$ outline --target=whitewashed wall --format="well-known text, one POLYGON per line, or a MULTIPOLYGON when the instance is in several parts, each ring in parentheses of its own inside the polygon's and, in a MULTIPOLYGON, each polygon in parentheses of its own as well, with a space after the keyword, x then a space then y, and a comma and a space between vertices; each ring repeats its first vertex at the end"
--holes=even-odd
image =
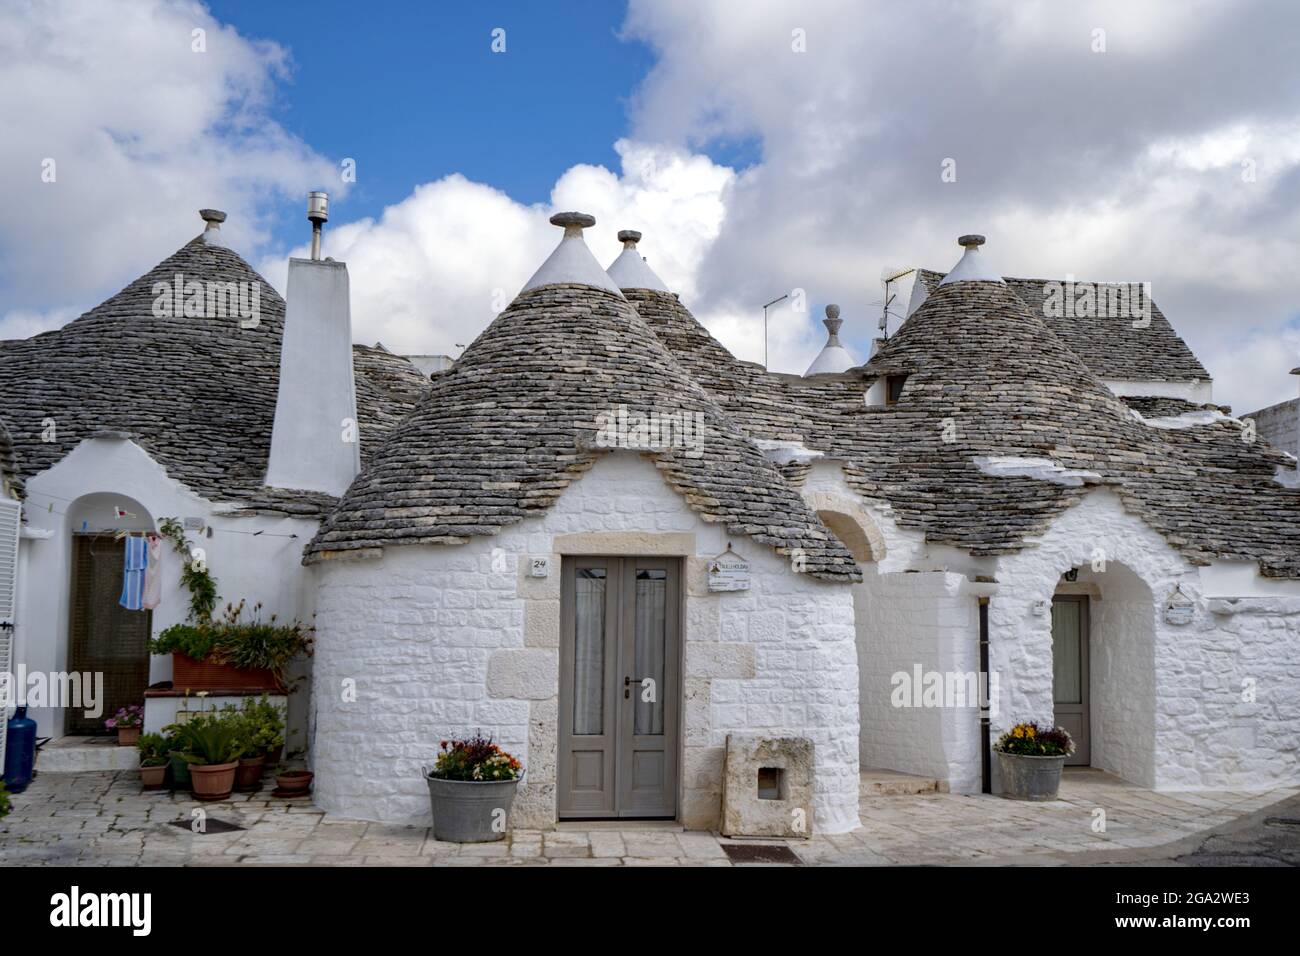
MULTIPOLYGON (((172 478, 134 442, 116 439, 85 440, 58 464, 28 481, 24 512, 27 522, 16 629, 17 662, 23 662, 29 671, 60 672, 68 668, 71 543, 73 532, 89 531, 140 530, 152 528, 160 517, 198 516, 215 529, 212 538, 190 531, 193 543, 204 548, 223 602, 247 598, 249 605, 262 601, 264 615, 277 614, 281 620, 310 620, 314 589, 308 586, 310 571, 301 565, 301 550, 314 533, 315 521, 266 517, 231 518, 172 478), (120 520, 113 516, 114 504, 136 515, 120 520)), ((152 635, 187 618, 189 596, 180 583, 180 559, 167 544, 164 556, 164 584, 161 604, 152 612, 152 635)), ((30 712, 42 736, 63 734, 63 712, 41 707, 30 712)), ((150 659, 150 683, 171 679, 170 656, 150 659)), ((306 690, 294 695, 295 710, 305 702, 306 690)))
POLYGON ((769 548, 702 522, 664 482, 652 462, 630 452, 605 454, 545 515, 459 547, 388 547, 381 559, 330 559, 319 564, 318 649, 314 663, 316 800, 323 808, 360 818, 421 825, 429 820, 428 794, 419 767, 432 763, 440 739, 482 730, 523 760, 528 774, 515 808, 515 826, 547 827, 555 821, 559 621, 559 567, 561 554, 678 554, 687 557, 680 818, 690 828, 718 825, 725 740, 729 732, 809 736, 816 744, 814 829, 840 833, 858 826, 857 673, 850 588, 797 574, 769 548), (704 562, 724 550, 728 541, 753 564, 750 591, 709 594, 704 562), (551 577, 533 580, 524 574, 525 557, 551 555, 551 577), (355 683, 355 700, 344 692, 355 683))
POLYGON ((946 677, 978 673, 978 604, 967 577, 930 560, 930 550, 919 533, 898 528, 883 502, 864 502, 845 482, 839 463, 825 460, 814 462, 801 490, 810 507, 849 516, 861 527, 872 548, 874 560, 864 564, 864 583, 853 587, 860 707, 859 760, 862 768, 886 769, 937 779, 956 792, 980 789, 978 699, 957 705, 943 698, 936 707, 916 695, 906 699, 895 694, 896 674, 912 675, 918 666, 923 674, 937 673, 946 677))
POLYGON ((1261 788, 1300 783, 1300 668, 1296 665, 1300 636, 1300 584, 1262 581, 1262 595, 1243 596, 1204 586, 1206 581, 1242 580, 1214 568, 1193 568, 1139 519, 1127 513, 1114 493, 1098 490, 1060 517, 1036 545, 998 561, 999 589, 989 608, 993 660, 1003 679, 999 730, 1020 719, 1052 720, 1050 601, 1063 572, 1074 566, 1089 567, 1095 553, 1103 553, 1111 570, 1092 577, 1100 589, 1101 614, 1093 626, 1093 702, 1092 743, 1101 765, 1136 783, 1163 789, 1261 788), (1167 624, 1162 607, 1177 583, 1195 602, 1195 619, 1188 625, 1167 624), (1149 616, 1139 580, 1150 590, 1155 608, 1149 616), (1037 613, 1040 602, 1048 602, 1049 613, 1037 613), (1256 699, 1245 700, 1252 682, 1256 699))

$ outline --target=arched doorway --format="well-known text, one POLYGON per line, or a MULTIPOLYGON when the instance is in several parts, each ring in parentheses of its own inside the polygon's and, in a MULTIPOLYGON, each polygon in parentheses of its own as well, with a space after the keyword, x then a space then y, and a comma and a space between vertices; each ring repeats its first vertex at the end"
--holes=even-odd
POLYGON ((1155 785, 1155 618, 1158 606, 1151 589, 1137 573, 1121 563, 1109 562, 1095 566, 1085 565, 1064 572, 1053 594, 1051 621, 1054 722, 1070 731, 1076 742, 1076 753, 1069 763, 1101 769, 1144 787, 1155 785))
POLYGON ((883 536, 867 511, 849 496, 824 491, 813 491, 805 494, 805 500, 823 523, 852 555, 863 572, 864 582, 852 585, 859 688, 858 702, 860 767, 879 767, 880 763, 869 744, 888 733, 880 718, 883 708, 888 706, 887 677, 882 685, 880 671, 882 663, 873 642, 871 619, 872 584, 876 581, 876 564, 885 557, 885 544, 883 536))
POLYGON ((122 707, 142 703, 149 678, 148 644, 152 628, 151 611, 138 606, 139 601, 125 592, 128 538, 154 529, 153 518, 139 502, 121 495, 94 493, 75 500, 66 512, 71 533, 69 617, 67 671, 82 675, 83 687, 87 676, 98 691, 95 711, 73 705, 65 711, 64 734, 105 734, 104 720, 122 707))

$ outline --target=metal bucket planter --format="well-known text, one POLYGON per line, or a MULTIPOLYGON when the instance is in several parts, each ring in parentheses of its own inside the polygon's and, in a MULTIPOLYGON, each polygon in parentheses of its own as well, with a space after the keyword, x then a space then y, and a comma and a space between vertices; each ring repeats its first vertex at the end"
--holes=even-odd
POLYGON ((1066 756, 1028 756, 995 751, 998 760, 1001 782, 1001 796, 1006 798, 1033 801, 1048 801, 1057 799, 1060 779, 1066 756))
POLYGON ((429 789, 434 825, 434 837, 440 841, 462 843, 482 843, 502 840, 508 831, 510 810, 523 774, 517 779, 505 781, 464 781, 441 779, 430 776, 427 768, 422 768, 429 789))

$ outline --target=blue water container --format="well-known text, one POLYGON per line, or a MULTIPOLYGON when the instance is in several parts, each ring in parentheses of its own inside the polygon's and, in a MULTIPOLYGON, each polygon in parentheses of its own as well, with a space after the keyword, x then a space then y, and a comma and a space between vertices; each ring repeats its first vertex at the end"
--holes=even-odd
POLYGON ((26 716, 27 706, 19 706, 13 717, 8 720, 6 730, 6 743, 3 778, 6 789, 11 793, 21 793, 31 781, 33 774, 35 754, 37 723, 26 716))

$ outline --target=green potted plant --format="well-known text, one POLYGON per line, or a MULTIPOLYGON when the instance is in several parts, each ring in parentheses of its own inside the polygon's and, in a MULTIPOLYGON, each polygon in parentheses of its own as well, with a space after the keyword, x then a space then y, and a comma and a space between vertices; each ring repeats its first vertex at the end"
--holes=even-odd
POLYGON ((118 710, 114 716, 104 721, 105 729, 117 731, 117 742, 119 746, 136 746, 139 741, 144 720, 143 706, 134 704, 118 710))
POLYGON ((185 752, 179 725, 170 725, 164 728, 164 737, 168 761, 168 771, 171 776, 171 790, 190 790, 192 785, 188 762, 185 757, 185 752))
POLYGON ((518 786, 524 772, 519 760, 505 752, 488 737, 476 735, 467 740, 442 740, 434 768, 422 768, 430 794, 436 840, 470 843, 497 841, 503 839, 507 831, 508 818, 518 786))
POLYGON ((140 776, 144 791, 154 791, 161 790, 164 784, 169 762, 168 750, 170 743, 162 734, 146 733, 141 735, 137 745, 140 756, 140 776))
POLYGON ((236 721, 226 714, 201 714, 179 726, 178 737, 183 746, 183 759, 188 765, 193 793, 196 799, 212 801, 227 799, 232 792, 242 746, 236 721))
POLYGON ((1001 782, 1001 795, 1007 798, 1034 801, 1056 800, 1065 759, 1074 752, 1075 746, 1068 732, 1059 727, 1042 727, 1032 722, 1022 722, 1015 725, 1000 736, 993 749, 997 757, 1001 782))
POLYGON ((285 724, 284 710, 281 706, 271 703, 267 695, 263 694, 260 698, 246 700, 237 715, 241 735, 242 749, 236 780, 236 791, 249 792, 259 789, 265 765, 273 753, 283 748, 285 724))
POLYGON ((246 601, 228 604, 219 620, 204 620, 174 625, 162 631, 150 644, 151 654, 171 654, 173 661, 173 688, 198 691, 263 689, 270 691, 284 691, 289 685, 286 674, 289 665, 295 658, 310 655, 313 641, 311 628, 298 622, 289 625, 277 624, 275 614, 265 621, 260 618, 261 604, 253 605, 251 619, 244 619, 246 601))

